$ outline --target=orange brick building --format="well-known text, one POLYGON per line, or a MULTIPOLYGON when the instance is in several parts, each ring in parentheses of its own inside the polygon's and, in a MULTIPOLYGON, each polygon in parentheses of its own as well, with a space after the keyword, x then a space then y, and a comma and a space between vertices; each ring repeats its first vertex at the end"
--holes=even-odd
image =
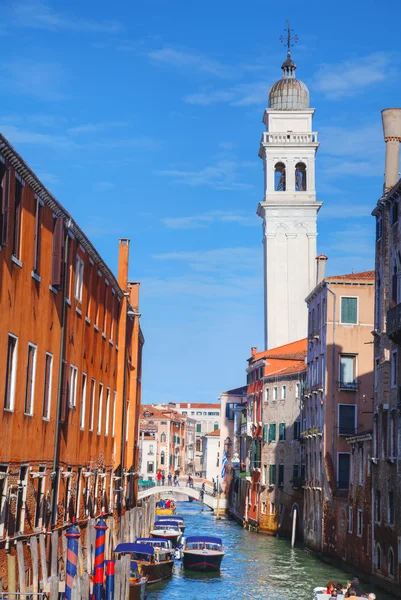
POLYGON ((81 526, 101 512, 110 513, 135 504, 135 473, 137 469, 138 410, 141 390, 141 359, 144 340, 140 329, 138 308, 139 284, 128 282, 128 262, 129 240, 120 240, 118 279, 113 275, 92 244, 68 212, 48 191, 4 137, 0 135, 0 353, 3 359, 0 363, 0 433, 0 578, 7 578, 7 554, 14 555, 16 541, 28 542, 31 535, 67 527, 75 514, 81 526))

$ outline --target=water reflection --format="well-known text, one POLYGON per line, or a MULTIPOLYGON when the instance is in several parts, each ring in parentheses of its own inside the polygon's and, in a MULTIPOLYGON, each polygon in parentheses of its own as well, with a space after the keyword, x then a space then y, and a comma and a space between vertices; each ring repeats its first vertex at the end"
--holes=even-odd
MULTIPOLYGON (((176 561, 173 578, 166 582, 149 587, 148 600, 199 600, 203 599, 240 600, 312 600, 312 589, 318 585, 324 585, 330 580, 345 584, 350 578, 349 574, 326 565, 299 549, 291 550, 287 541, 245 531, 231 520, 215 520, 211 511, 201 513, 200 506, 194 503, 179 503, 178 514, 184 516, 186 524, 186 535, 216 535, 223 538, 226 555, 223 560, 221 573, 199 573, 184 571, 180 561, 176 561)), ((393 596, 376 591, 379 600, 394 600, 393 596)), ((373 586, 361 586, 368 591, 373 591, 373 586)))

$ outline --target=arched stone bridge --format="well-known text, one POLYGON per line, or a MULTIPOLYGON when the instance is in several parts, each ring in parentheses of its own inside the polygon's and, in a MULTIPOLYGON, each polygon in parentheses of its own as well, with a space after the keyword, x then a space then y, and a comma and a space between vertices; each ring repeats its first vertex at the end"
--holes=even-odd
MULTIPOLYGON (((166 485, 162 486, 156 485, 140 491, 138 493, 138 499, 143 499, 153 495, 171 493, 172 495, 177 494, 183 494, 194 498, 199 501, 201 501, 201 487, 199 484, 195 484, 193 488, 185 484, 181 484, 178 486, 174 486, 166 485)), ((205 492, 203 498, 203 503, 216 513, 219 508, 219 512, 225 512, 227 507, 227 501, 224 495, 221 493, 219 500, 217 497, 217 493, 214 497, 212 492, 213 488, 210 484, 205 484, 205 492)))

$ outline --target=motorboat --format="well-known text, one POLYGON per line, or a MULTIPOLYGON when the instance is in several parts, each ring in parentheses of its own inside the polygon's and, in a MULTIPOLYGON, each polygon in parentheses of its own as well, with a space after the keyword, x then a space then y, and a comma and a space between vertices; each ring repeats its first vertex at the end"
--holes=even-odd
MULTIPOLYGON (((313 600, 328 600, 332 598, 331 594, 327 594, 326 591, 327 587, 318 587, 314 588, 313 593, 314 593, 313 600)), ((345 599, 343 594, 337 594, 337 599, 341 600, 345 599)))
POLYGON ((156 504, 156 516, 170 516, 175 514, 176 510, 176 503, 174 498, 170 496, 162 497, 156 504))
POLYGON ((224 554, 223 546, 221 538, 209 536, 191 536, 186 538, 184 546, 182 550, 182 559, 184 568, 199 571, 219 571, 224 554))
POLYGON ((174 547, 181 541, 182 534, 177 521, 170 520, 166 520, 162 521, 157 520, 155 523, 153 528, 150 532, 150 536, 154 538, 161 538, 170 540, 174 547))
POLYGON ((135 543, 151 545, 156 551, 161 550, 167 553, 169 550, 173 556, 174 552, 174 548, 170 540, 162 538, 147 538, 137 538, 135 543))
POLYGON ((148 576, 142 576, 139 570, 137 562, 131 560, 130 567, 130 579, 129 596, 129 600, 145 600, 146 594, 146 585, 148 580, 148 576))
POLYGON ((147 584, 153 584, 169 578, 172 574, 174 564, 174 560, 171 553, 171 549, 155 549, 152 545, 143 543, 120 543, 113 552, 117 555, 129 554, 132 562, 136 562, 139 573, 143 577, 148 577, 147 584))
POLYGON ((182 533, 183 534, 185 530, 185 525, 184 518, 176 515, 172 515, 174 516, 158 516, 157 521, 157 522, 161 522, 168 521, 177 522, 179 528, 182 533))

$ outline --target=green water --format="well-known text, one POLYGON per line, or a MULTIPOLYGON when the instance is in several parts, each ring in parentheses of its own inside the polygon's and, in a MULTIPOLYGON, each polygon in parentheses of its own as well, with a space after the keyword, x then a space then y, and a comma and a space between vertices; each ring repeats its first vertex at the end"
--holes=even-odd
MULTIPOLYGON (((173 578, 165 582, 148 587, 148 600, 192 600, 207 599, 236 600, 249 599, 288 600, 312 600, 314 587, 325 584, 330 580, 346 584, 350 575, 343 571, 328 566, 299 549, 291 550, 288 541, 246 531, 232 520, 216 520, 210 511, 202 513, 198 504, 181 502, 178 507, 177 514, 184 516, 186 525, 185 535, 216 535, 223 538, 225 553, 220 574, 197 574, 182 570, 181 561, 176 561, 173 578)), ((378 600, 394 600, 394 597, 362 583, 363 591, 375 591, 378 600)))

